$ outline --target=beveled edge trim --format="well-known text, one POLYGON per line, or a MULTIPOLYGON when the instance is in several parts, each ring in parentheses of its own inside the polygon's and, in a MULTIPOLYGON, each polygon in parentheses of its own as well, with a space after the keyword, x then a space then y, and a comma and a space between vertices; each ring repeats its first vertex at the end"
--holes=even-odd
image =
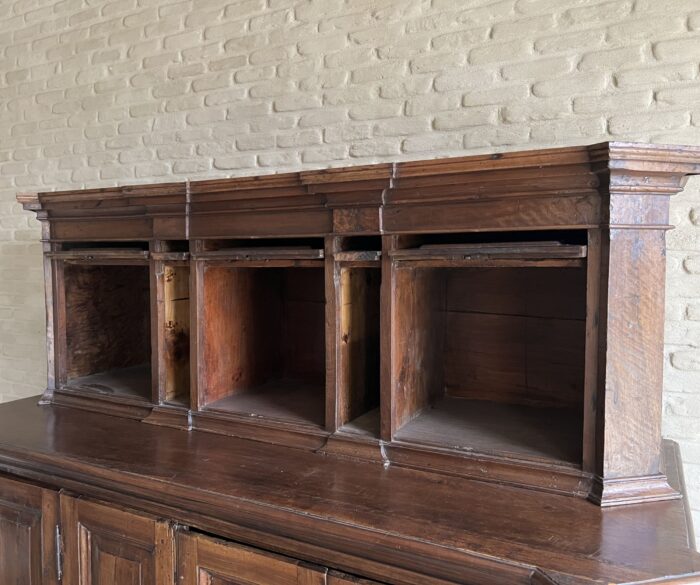
POLYGON ((572 466, 557 465, 523 459, 473 452, 462 452, 394 440, 383 444, 386 455, 392 465, 475 480, 506 485, 519 488, 536 490, 579 498, 586 498, 590 491, 592 477, 587 473, 572 466))
POLYGON ((329 432, 319 426, 278 419, 251 417, 247 415, 230 412, 205 409, 191 412, 192 431, 208 432, 261 442, 306 450, 314 451, 322 447, 326 442, 329 432))
POLYGON ((87 411, 124 417, 141 421, 151 413, 152 405, 147 401, 130 400, 122 398, 115 399, 94 393, 75 391, 63 388, 58 388, 53 391, 49 404, 71 407, 87 411))
POLYGON ((192 430, 191 412, 187 407, 168 404, 154 405, 151 411, 141 422, 158 426, 162 426, 187 431, 192 430))
POLYGON ((666 476, 661 474, 647 476, 604 479, 599 476, 594 477, 588 499, 601 507, 610 507, 660 501, 682 499, 682 494, 671 487, 666 476))

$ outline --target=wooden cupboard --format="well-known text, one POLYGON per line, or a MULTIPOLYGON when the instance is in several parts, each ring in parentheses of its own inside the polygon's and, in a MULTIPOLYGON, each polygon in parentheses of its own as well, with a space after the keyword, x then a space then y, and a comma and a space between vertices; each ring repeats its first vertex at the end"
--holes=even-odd
MULTIPOLYGON (((603 510, 580 498, 373 463, 352 457, 331 457, 298 449, 208 433, 187 433, 122 417, 51 405, 37 405, 33 398, 0 405, 0 471, 0 501, 0 582, 4 585, 47 584, 54 585, 164 585, 192 583, 366 585, 611 585, 690 585, 700 582, 700 554, 696 553, 687 502, 677 500, 603 510)), ((676 446, 664 444, 664 465, 672 488, 684 494, 676 446)))
POLYGON ((199 585, 203 582, 212 585, 380 585, 379 583, 341 573, 241 545, 223 541, 200 534, 180 530, 177 535, 178 567, 178 580, 181 585, 199 585))
POLYGON ((200 534, 180 532, 177 537, 178 563, 178 574, 181 585, 198 585, 203 582, 218 585, 327 585, 327 570, 323 569, 243 546, 224 542, 200 534))
POLYGON ((59 520, 58 494, 53 491, 0 476, 0 582, 4 585, 57 585, 60 579, 59 520))
MULTIPOLYGON (((169 539, 203 564, 185 568, 189 580, 227 583, 268 577, 231 575, 224 557, 261 559, 198 532, 264 550, 269 567, 303 579, 343 582, 339 571, 398 585, 462 583, 630 583, 697 573, 675 450, 661 440, 665 251, 670 196, 681 191, 688 176, 700 174, 700 148, 605 142, 587 146, 200 181, 19 195, 17 199, 41 221, 47 304, 48 381, 37 411, 24 405, 0 407, 0 440, 0 470, 75 493, 62 504, 69 555, 65 574, 78 583, 114 579, 128 583, 157 581, 170 570, 158 539, 169 539), (115 511, 103 510, 95 501, 114 503, 115 511), (607 507, 623 507, 617 516, 602 513, 607 507)), ((21 538, 37 538, 29 516, 14 529, 21 538)))
POLYGON ((3 497, 0 510, 0 580, 3 585, 35 585, 66 583, 77 585, 253 585, 379 585, 375 583, 268 552, 194 532, 187 527, 146 514, 79 497, 64 495, 23 482, 0 478, 3 497))
POLYGON ((68 496, 61 496, 61 524, 64 582, 80 585, 163 585, 172 583, 174 574, 174 556, 173 527, 169 522, 102 504, 68 496))

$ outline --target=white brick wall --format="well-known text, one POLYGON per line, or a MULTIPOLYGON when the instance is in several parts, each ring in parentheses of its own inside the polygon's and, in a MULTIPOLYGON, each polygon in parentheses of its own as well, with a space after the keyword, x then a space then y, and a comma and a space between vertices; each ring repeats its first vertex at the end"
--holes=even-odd
MULTIPOLYGON (((313 167, 583 143, 611 139, 700 144, 700 2, 694 0, 228 0, 0 0, 0 401, 37 393, 44 381, 43 319, 39 235, 36 223, 14 203, 15 192, 267 172, 313 167)), ((668 302, 664 433, 682 442, 692 503, 700 527, 700 181, 693 179, 684 194, 673 199, 673 222, 680 227, 669 235, 668 302)))

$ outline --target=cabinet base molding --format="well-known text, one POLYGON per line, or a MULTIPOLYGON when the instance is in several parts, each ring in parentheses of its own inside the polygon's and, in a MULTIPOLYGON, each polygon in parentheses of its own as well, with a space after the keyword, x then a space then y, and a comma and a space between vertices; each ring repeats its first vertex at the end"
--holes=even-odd
POLYGON ((329 433, 322 429, 304 425, 299 425, 269 421, 252 417, 212 411, 192 412, 192 429, 204 431, 266 443, 314 451, 322 447, 329 433))
POLYGON ((329 436, 326 443, 317 451, 325 455, 330 455, 355 459, 388 465, 391 463, 386 454, 385 444, 381 441, 377 439, 373 440, 359 437, 349 433, 338 432, 329 436))
MULTIPOLYGON (((84 394, 78 391, 55 389, 50 400, 50 404, 54 404, 58 406, 65 406, 87 411, 125 417, 131 419, 142 420, 149 416, 152 410, 151 406, 142 402, 126 402, 122 399, 114 399, 108 396, 102 396, 92 393, 84 394)), ((48 403, 44 398, 41 402, 48 403)))
POLYGON ((191 412, 187 409, 182 407, 167 405, 158 405, 153 407, 150 413, 143 420, 143 422, 154 425, 174 428, 188 431, 192 429, 191 412))
POLYGON ((560 466, 551 466, 501 458, 475 453, 468 453, 396 443, 386 444, 385 450, 391 464, 418 469, 427 469, 437 472, 465 478, 516 486, 526 486, 535 490, 585 498, 590 490, 591 478, 579 469, 560 466))
POLYGON ((681 499, 682 495, 679 491, 670 486, 666 475, 659 475, 648 477, 609 479, 604 480, 599 477, 595 477, 589 499, 602 507, 635 504, 650 502, 681 499))

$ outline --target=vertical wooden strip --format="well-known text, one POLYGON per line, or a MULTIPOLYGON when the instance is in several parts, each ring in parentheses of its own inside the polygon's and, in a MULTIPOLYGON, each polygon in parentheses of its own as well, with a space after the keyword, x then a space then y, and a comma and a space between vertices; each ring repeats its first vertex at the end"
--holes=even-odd
POLYGON ((83 552, 81 549, 79 541, 79 534, 80 526, 76 506, 77 500, 68 496, 60 495, 60 512, 63 546, 63 583, 67 585, 80 585, 80 579, 79 570, 80 568, 80 558, 83 552))
POLYGON ((395 278, 389 253, 396 247, 396 236, 382 236, 382 248, 381 267, 382 279, 380 293, 381 297, 380 318, 380 409, 381 427, 380 438, 385 441, 391 441, 396 430, 394 425, 395 409, 394 387, 395 381, 393 375, 394 368, 395 319, 396 310, 395 303, 395 278))
POLYGON ((157 521, 154 528, 155 544, 155 581, 156 585, 172 583, 175 576, 175 545, 172 526, 169 522, 163 521, 157 521))
MULTIPOLYGON (((190 285, 191 299, 190 308, 190 326, 192 334, 190 340, 190 402, 192 410, 200 410, 204 405, 204 391, 205 363, 203 352, 203 321, 202 317, 204 297, 203 293, 204 267, 202 260, 191 260, 190 285)), ((191 244, 196 252, 201 247, 201 243, 197 241, 191 244)))
POLYGON ((599 335, 601 284, 600 278, 601 270, 601 231, 596 229, 588 232, 587 274, 586 281, 586 317, 584 382, 583 417, 582 457, 583 470, 592 473, 600 472, 596 467, 597 456, 596 449, 596 421, 598 416, 599 398, 598 391, 599 379, 598 375, 599 347, 601 340, 599 335))
POLYGON ((339 312, 340 302, 339 297, 340 293, 339 278, 340 269, 335 262, 335 252, 340 250, 340 238, 329 236, 325 238, 325 317, 326 391, 325 428, 330 432, 335 432, 341 424, 339 413, 343 390, 338 368, 339 368, 340 320, 339 312))
POLYGON ((339 406, 338 410, 341 426, 377 407, 379 396, 379 321, 380 317, 378 304, 380 276, 379 270, 374 268, 345 266, 340 269, 338 320, 339 318, 338 339, 339 346, 337 367, 339 392, 339 406))
POLYGON ((659 474, 661 460, 661 418, 663 375, 664 292, 665 274, 664 231, 653 229, 640 230, 611 228, 610 232, 606 362, 604 447, 605 451, 603 470, 605 479, 618 478, 631 478, 659 474))
POLYGON ((56 585, 59 581, 58 569, 59 555, 61 552, 59 549, 60 544, 58 541, 58 529, 60 521, 60 503, 58 493, 52 490, 42 489, 42 528, 41 532, 42 544, 42 557, 41 561, 43 578, 42 585, 56 585))
POLYGON ((53 287, 54 292, 53 296, 54 310, 54 329, 53 333, 54 337, 55 361, 55 387, 57 388, 66 383, 67 379, 67 347, 66 324, 66 303, 65 280, 65 264, 59 260, 51 260, 54 278, 53 287))
MULTIPOLYGON (((43 243, 42 247, 43 253, 43 266, 45 287, 46 325, 47 374, 47 386, 44 396, 44 400, 51 400, 59 375, 58 368, 59 358, 57 354, 58 346, 56 342, 56 336, 60 330, 57 321, 59 310, 57 305, 56 276, 56 266, 53 260, 46 257, 46 253, 54 248, 55 244, 43 243)), ((42 239, 48 239, 48 221, 41 221, 42 239)))
POLYGON ((196 536, 183 531, 178 531, 176 538, 177 558, 177 585, 199 585, 198 572, 199 574, 197 549, 198 549, 196 536))
MULTIPOLYGON (((151 359, 152 399, 153 404, 160 404, 163 399, 163 350, 162 329, 159 325, 162 321, 162 298, 161 285, 162 263, 150 257, 149 265, 150 305, 151 359)), ((161 250, 161 245, 159 241, 149 243, 150 252, 156 252, 161 250)))
POLYGON ((162 263, 159 278, 162 283, 162 289, 160 293, 162 297, 162 318, 159 335, 162 339, 162 356, 164 380, 161 385, 163 392, 162 397, 167 401, 186 402, 189 391, 189 373, 190 367, 189 348, 191 332, 190 325, 190 319, 189 266, 179 263, 162 263))

